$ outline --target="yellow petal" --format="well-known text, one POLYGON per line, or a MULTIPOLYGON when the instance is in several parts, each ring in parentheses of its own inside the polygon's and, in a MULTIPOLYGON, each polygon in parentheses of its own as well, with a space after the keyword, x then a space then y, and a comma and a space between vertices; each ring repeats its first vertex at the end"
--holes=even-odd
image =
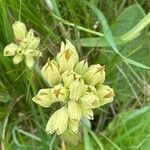
POLYGON ((50 118, 47 124, 46 128, 46 132, 49 134, 51 134, 55 132, 56 131, 58 135, 62 134, 67 128, 68 124, 68 111, 66 107, 62 107, 62 108, 56 111, 50 118))
POLYGON ((25 49, 24 54, 26 57, 41 57, 42 56, 42 52, 38 51, 40 50, 32 49, 25 49))
POLYGON ((56 64, 57 64, 57 62, 53 60, 54 61, 50 61, 50 59, 48 59, 48 60, 44 67, 42 68, 41 73, 41 74, 45 80, 49 83, 49 85, 53 87, 54 86, 60 83, 61 82, 61 78, 58 68, 56 64))
POLYGON ((94 117, 93 113, 93 110, 89 108, 85 109, 84 107, 82 110, 82 115, 87 118, 91 120, 93 120, 93 115, 94 117))
POLYGON ((79 121, 73 121, 69 119, 68 123, 69 125, 69 129, 71 133, 77 133, 78 131, 79 125, 79 121))
POLYGON ((16 54, 13 59, 13 63, 16 64, 20 63, 23 59, 23 56, 18 54, 16 54))
POLYGON ((107 85, 99 85, 97 88, 97 94, 100 100, 100 104, 101 106, 111 102, 113 101, 114 92, 112 88, 111 88, 107 85))
POLYGON ((81 75, 85 74, 88 70, 88 64, 86 60, 85 59, 77 63, 74 69, 75 72, 81 75))
POLYGON ((69 116, 72 121, 78 121, 82 118, 81 117, 82 112, 81 107, 79 103, 73 100, 70 100, 68 103, 68 108, 69 116))
POLYGON ((26 57, 25 62, 28 68, 31 69, 33 66, 34 65, 34 61, 33 57, 26 57))
POLYGON ((65 87, 68 88, 69 88, 72 82, 80 78, 81 78, 81 76, 74 72, 69 70, 65 71, 62 75, 62 79, 65 87))
POLYGON ((86 108, 84 109, 92 108, 93 109, 100 106, 100 104, 98 96, 97 96, 92 93, 88 93, 88 92, 83 96, 81 97, 82 107, 86 108))
POLYGON ((57 85, 51 89, 51 95, 54 101, 61 101, 66 102, 64 101, 68 100, 69 92, 69 90, 62 86, 64 85, 60 84, 58 85, 57 85))
POLYGON ((51 89, 49 88, 47 89, 41 89, 36 96, 32 98, 33 101, 38 104, 42 106, 43 107, 47 108, 50 107, 51 104, 54 103, 54 102, 50 94, 51 89))
POLYGON ((16 44, 12 43, 8 45, 4 48, 4 56, 14 56, 18 47, 16 44))
POLYGON ((19 21, 17 21, 13 24, 13 28, 14 34, 16 39, 20 41, 24 39, 26 35, 27 30, 25 24, 19 21))
POLYGON ((79 100, 80 97, 85 93, 87 86, 85 85, 83 80, 82 79, 78 79, 76 80, 71 83, 69 88, 70 92, 70 99, 75 100, 75 101, 79 100))
POLYGON ((62 73, 66 71, 66 70, 70 70, 72 71, 74 67, 79 60, 79 57, 77 52, 75 48, 71 43, 70 41, 66 40, 66 44, 65 46, 63 42, 61 45, 61 49, 60 53, 58 53, 56 57, 57 61, 58 62, 60 67, 59 66, 59 71, 62 73))
POLYGON ((31 39, 28 44, 28 48, 31 49, 35 49, 39 46, 40 40, 40 38, 36 37, 31 37, 31 39))
POLYGON ((98 64, 97 65, 93 65, 89 67, 88 71, 83 75, 83 78, 86 83, 90 85, 94 85, 101 84, 105 81, 105 67, 98 64))

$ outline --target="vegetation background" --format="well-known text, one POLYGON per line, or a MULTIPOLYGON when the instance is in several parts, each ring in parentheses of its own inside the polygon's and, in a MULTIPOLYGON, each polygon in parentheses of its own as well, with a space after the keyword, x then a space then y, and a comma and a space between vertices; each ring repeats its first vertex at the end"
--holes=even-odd
POLYGON ((148 26, 150 23, 150 0, 91 0, 87 1, 83 0, 9 0, 0 0, 0 136, 1 148, 4 150, 18 150, 22 149, 29 150, 41 150, 48 149, 53 150, 57 149, 68 150, 81 149, 90 150, 150 150, 150 72, 148 66, 150 67, 150 31, 148 26), (40 88, 46 87, 39 74, 40 69, 37 65, 35 71, 29 71, 23 63, 15 66, 12 62, 12 57, 3 57, 3 50, 5 46, 13 41, 13 35, 11 25, 18 20, 24 22, 28 28, 32 28, 36 30, 36 34, 41 37, 41 48, 44 53, 44 57, 40 59, 39 66, 43 66, 49 56, 52 58, 58 53, 61 41, 69 38, 77 47, 81 59, 87 58, 90 64, 99 63, 106 66, 107 76, 106 81, 115 91, 115 95, 114 102, 98 109, 94 112, 95 116, 94 120, 90 122, 85 122, 86 127, 81 128, 79 133, 73 136, 67 134, 62 138, 55 134, 50 136, 45 133, 45 128, 48 118, 55 108, 51 109, 44 109, 32 102, 32 98, 40 88))

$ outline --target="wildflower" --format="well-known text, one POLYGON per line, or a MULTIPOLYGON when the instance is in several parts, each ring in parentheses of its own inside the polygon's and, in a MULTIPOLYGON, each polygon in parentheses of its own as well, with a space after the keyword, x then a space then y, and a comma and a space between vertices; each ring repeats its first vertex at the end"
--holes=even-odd
POLYGON ((60 84, 58 85, 57 85, 51 89, 51 95, 54 101, 66 101, 69 95, 69 90, 62 86, 64 85, 60 84))
POLYGON ((67 40, 65 45, 62 41, 60 52, 56 55, 56 60, 51 60, 51 62, 49 58, 47 62, 41 70, 41 74, 51 87, 46 95, 41 94, 41 90, 32 100, 44 107, 49 107, 53 103, 57 102, 61 102, 63 106, 52 115, 49 120, 47 124, 46 129, 47 133, 51 134, 55 132, 58 134, 62 134, 68 128, 71 133, 77 133, 79 126, 81 118, 85 117, 89 119, 94 119, 93 109, 103 105, 113 100, 113 89, 106 85, 102 85, 105 80, 105 67, 98 64, 88 67, 88 64, 86 60, 79 61, 79 57, 77 52, 74 46, 67 40))
POLYGON ((40 41, 40 39, 39 38, 34 36, 34 32, 31 28, 28 32, 24 23, 17 21, 12 25, 15 38, 15 43, 12 43, 8 45, 4 48, 4 56, 14 56, 13 61, 14 64, 18 64, 19 63, 24 59, 27 66, 30 70, 33 66, 35 61, 34 58, 42 56, 42 54, 39 50, 38 48, 40 41))
POLYGON ((72 82, 80 78, 81 76, 74 72, 69 70, 65 71, 62 75, 62 79, 63 83, 66 88, 69 88, 72 82))
POLYGON ((79 98, 85 93, 87 87, 84 83, 83 79, 79 78, 77 79, 71 83, 69 88, 70 92, 70 99, 72 99, 76 101, 80 99, 79 98))
POLYGON ((49 93, 51 93, 51 89, 49 88, 47 89, 41 89, 36 96, 32 98, 33 101, 38 104, 42 106, 43 107, 47 108, 50 107, 51 104, 55 102, 52 98, 51 94, 49 93))
POLYGON ((48 82, 51 87, 60 83, 61 82, 61 78, 60 73, 56 64, 57 64, 57 62, 53 60, 53 62, 52 60, 51 62, 49 58, 46 64, 45 64, 41 71, 41 74, 46 81, 48 82))
POLYGON ((82 75, 86 73, 88 69, 88 64, 86 60, 85 59, 77 63, 74 69, 74 71, 80 75, 82 75))
POLYGON ((98 83, 101 84, 105 81, 105 67, 98 64, 99 65, 94 65, 90 66, 88 70, 83 76, 83 78, 87 84, 92 85, 97 85, 98 83))
POLYGON ((19 21, 17 21, 12 25, 15 38, 16 43, 18 43, 24 39, 26 35, 27 31, 25 24, 19 21))
POLYGON ((67 128, 68 124, 68 110, 65 106, 55 112, 50 118, 47 124, 46 128, 46 132, 50 134, 54 133, 56 131, 58 135, 63 133, 67 128))
POLYGON ((77 52, 75 48, 70 41, 66 40, 66 45, 62 42, 61 46, 61 50, 60 53, 58 53, 56 57, 57 61, 58 62, 60 67, 59 70, 61 73, 65 72, 66 70, 70 70, 72 71, 74 67, 79 60, 79 57, 77 52))
POLYGON ((79 103, 73 100, 70 100, 68 103, 68 108, 69 116, 72 121, 79 121, 81 118, 82 113, 82 109, 79 103))
POLYGON ((99 98, 100 104, 101 106, 111 102, 113 101, 114 92, 112 88, 111 88, 107 85, 99 85, 97 89, 97 94, 99 98))

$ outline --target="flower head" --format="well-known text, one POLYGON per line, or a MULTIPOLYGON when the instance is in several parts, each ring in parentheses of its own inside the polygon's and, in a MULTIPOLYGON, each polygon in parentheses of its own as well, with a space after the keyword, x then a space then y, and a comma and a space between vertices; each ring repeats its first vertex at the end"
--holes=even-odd
POLYGON ((55 132, 58 134, 62 134, 69 127, 70 133, 74 133, 78 132, 80 121, 83 117, 90 119, 94 119, 93 109, 101 106, 113 100, 113 91, 108 85, 103 85, 105 78, 105 67, 98 64, 88 67, 88 64, 86 60, 81 60, 79 63, 79 57, 77 52, 75 48, 70 41, 66 40, 66 45, 62 42, 60 50, 56 57, 56 60, 51 60, 51 62, 49 58, 47 62, 41 70, 41 74, 48 83, 50 87, 49 89, 44 89, 37 94, 33 99, 33 101, 40 105, 44 107, 50 107, 52 103, 61 102, 61 108, 55 112, 50 118, 47 124, 46 129, 47 133, 51 134, 55 132), (43 93, 44 90, 44 95, 43 93))
POLYGON ((4 56, 14 56, 13 61, 14 64, 18 64, 19 63, 24 59, 27 66, 27 67, 31 69, 33 67, 34 63, 34 58, 42 56, 41 53, 38 48, 40 41, 39 37, 35 37, 34 34, 34 32, 31 28, 28 32, 25 25, 25 24, 19 21, 17 21, 12 25, 15 39, 15 43, 12 43, 8 45, 4 48, 4 56))

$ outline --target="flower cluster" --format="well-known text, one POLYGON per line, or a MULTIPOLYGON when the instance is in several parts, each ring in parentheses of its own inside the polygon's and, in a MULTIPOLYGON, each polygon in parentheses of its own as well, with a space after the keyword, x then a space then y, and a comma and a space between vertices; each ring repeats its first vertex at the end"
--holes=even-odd
POLYGON ((34 58, 37 57, 41 56, 41 52, 38 49, 39 44, 40 42, 40 38, 34 36, 34 32, 31 28, 28 32, 25 25, 25 24, 19 21, 17 21, 12 25, 15 39, 15 43, 12 43, 6 46, 4 50, 4 56, 14 56, 13 61, 14 64, 18 64, 19 63, 24 59, 25 59, 25 64, 26 62, 27 67, 31 69, 33 67, 34 63, 34 58))
POLYGON ((113 101, 114 94, 113 89, 108 86, 103 84, 105 80, 105 67, 98 64, 89 66, 86 60, 79 61, 79 56, 75 48, 70 41, 66 40, 66 45, 62 41, 60 52, 57 54, 56 59, 51 60, 49 59, 41 71, 41 74, 48 84, 49 84, 50 88, 45 89, 41 89, 38 93, 33 99, 33 101, 42 106, 46 108, 50 107, 52 103, 61 102, 63 105, 63 107, 57 110, 50 118, 47 124, 46 128, 46 132, 50 134, 57 132, 58 135, 63 133, 68 127, 71 133, 76 133, 78 130, 79 123, 82 117, 85 117, 89 119, 93 119, 93 109, 113 101))

